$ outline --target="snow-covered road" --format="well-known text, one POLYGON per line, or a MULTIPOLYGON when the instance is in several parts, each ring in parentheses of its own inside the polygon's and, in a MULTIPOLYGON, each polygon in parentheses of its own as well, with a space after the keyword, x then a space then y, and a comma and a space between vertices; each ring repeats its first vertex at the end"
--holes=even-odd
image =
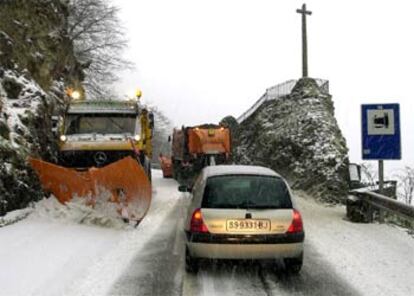
POLYGON ((78 223, 85 214, 77 209, 67 210, 58 203, 51 199, 40 202, 32 214, 27 218, 17 223, 0 228, 0 295, 74 295, 139 294, 138 290, 126 291, 117 285, 118 278, 129 276, 125 271, 130 269, 130 265, 138 255, 142 260, 132 269, 146 271, 145 260, 151 260, 156 258, 151 249, 147 244, 163 233, 163 226, 168 217, 182 199, 175 181, 163 179, 160 171, 154 169, 153 174, 154 193, 151 207, 146 217, 137 229, 109 220, 109 226, 93 225, 96 221, 90 217, 82 224, 78 223), (118 286, 118 291, 112 292, 118 286))
POLYGON ((306 235, 304 268, 299 276, 286 276, 281 265, 276 267, 270 262, 242 262, 203 264, 198 275, 187 274, 184 270, 184 238, 182 230, 184 211, 187 198, 176 190, 177 183, 170 179, 162 179, 161 171, 153 170, 154 196, 150 211, 137 229, 113 223, 105 227, 78 223, 81 213, 68 212, 52 201, 41 202, 29 217, 12 225, 0 228, 0 295, 405 295, 414 295, 414 239, 402 230, 388 225, 370 224, 353 224, 343 219, 344 207, 327 207, 317 204, 300 192, 298 200, 304 217, 306 235))

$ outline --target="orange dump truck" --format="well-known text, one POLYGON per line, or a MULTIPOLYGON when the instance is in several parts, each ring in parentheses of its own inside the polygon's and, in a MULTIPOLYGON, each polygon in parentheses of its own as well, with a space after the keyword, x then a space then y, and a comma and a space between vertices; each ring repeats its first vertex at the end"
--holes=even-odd
POLYGON ((229 129, 220 125, 210 124, 205 124, 192 127, 183 127, 180 129, 174 129, 172 143, 172 153, 173 177, 181 184, 191 184, 193 180, 204 166, 229 163, 231 158, 231 137, 229 129))
POLYGON ((159 162, 161 167, 162 173, 164 178, 172 178, 173 174, 173 170, 171 157, 170 157, 160 154, 159 157, 159 162))
POLYGON ((94 207, 102 204, 106 207, 109 201, 117 213, 125 220, 139 222, 145 215, 150 205, 151 199, 151 174, 150 161, 152 150, 151 142, 154 122, 152 114, 140 106, 137 101, 86 100, 71 102, 58 125, 59 135, 59 153, 57 163, 51 163, 38 159, 28 159, 38 175, 44 190, 53 194, 61 203, 65 203, 75 198, 83 198, 85 203, 94 207))

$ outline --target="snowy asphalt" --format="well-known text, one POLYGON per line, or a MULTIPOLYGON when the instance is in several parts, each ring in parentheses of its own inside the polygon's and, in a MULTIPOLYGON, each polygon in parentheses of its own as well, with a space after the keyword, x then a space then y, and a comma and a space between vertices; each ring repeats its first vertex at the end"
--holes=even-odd
POLYGON ((177 191, 177 183, 170 179, 163 179, 160 171, 155 170, 153 176, 154 194, 150 210, 138 228, 126 227, 115 222, 96 225, 94 215, 85 226, 84 212, 77 208, 66 208, 52 199, 41 201, 29 217, 14 224, 0 228, 0 295, 158 295, 373 295, 414 295, 413 281, 414 275, 414 239, 403 230, 389 225, 373 224, 354 224, 344 219, 345 211, 344 207, 328 207, 315 203, 313 199, 297 191, 299 205, 303 215, 306 235, 304 267, 299 275, 287 275, 281 262, 259 261, 203 262, 197 275, 186 273, 184 267, 184 253, 185 239, 183 231, 183 222, 188 198, 177 191))
POLYGON ((184 199, 180 199, 167 217, 163 220, 161 224, 154 227, 154 237, 143 246, 144 253, 137 254, 130 262, 127 269, 123 273, 110 291, 110 295, 181 295, 181 289, 184 272, 184 239, 181 227, 182 223, 184 199))
POLYGON ((197 276, 193 275, 186 275, 184 284, 183 295, 361 295, 347 283, 337 275, 321 257, 320 255, 316 254, 308 243, 307 248, 307 257, 303 269, 299 275, 287 275, 283 268, 282 263, 268 262, 264 261, 260 262, 222 262, 214 265, 208 264, 202 268, 197 276))
MULTIPOLYGON (((302 272, 298 275, 286 275, 282 262, 273 262, 263 261, 259 262, 233 261, 203 262, 198 274, 186 273, 184 269, 184 259, 185 237, 182 229, 185 212, 186 198, 181 197, 170 213, 161 224, 154 227, 154 236, 144 245, 145 254, 137 254, 111 289, 110 295, 272 295, 360 295, 346 281, 337 275, 323 258, 312 246, 311 242, 306 241, 306 256, 302 272)), ((172 190, 177 190, 173 186, 172 190)))

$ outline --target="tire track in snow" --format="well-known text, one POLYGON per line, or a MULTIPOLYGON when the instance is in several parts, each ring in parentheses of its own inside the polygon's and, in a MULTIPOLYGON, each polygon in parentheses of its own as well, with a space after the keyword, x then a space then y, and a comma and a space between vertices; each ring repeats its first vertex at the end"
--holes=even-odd
POLYGON ((266 276, 262 268, 259 271, 259 277, 263 285, 264 289, 265 292, 267 296, 272 296, 271 288, 267 280, 266 281, 266 276))
POLYGON ((318 296, 322 295, 343 296, 356 296, 361 295, 349 283, 338 275, 333 269, 328 262, 324 260, 322 255, 316 252, 316 251, 310 242, 305 242, 305 251, 304 264, 302 270, 299 274, 289 274, 285 272, 282 262, 274 268, 264 265, 261 270, 261 278, 267 288, 269 295, 289 295, 318 296))
MULTIPOLYGON (((114 293, 119 295, 116 291, 112 292, 117 283, 129 275, 129 268, 133 268, 131 265, 135 258, 146 251, 147 244, 157 236, 157 232, 163 224, 163 221, 169 217, 181 199, 181 195, 176 189, 176 183, 171 180, 166 180, 162 179, 161 172, 153 169, 153 187, 155 190, 152 203, 149 212, 140 224, 137 229, 126 231, 112 249, 108 250, 107 254, 92 266, 89 269, 84 279, 78 283, 69 294, 72 295, 105 295, 114 293)), ((124 295, 136 295, 137 291, 125 291, 124 295)), ((138 269, 141 268, 139 264, 134 268, 138 269)))
POLYGON ((145 244, 130 262, 125 270, 117 281, 113 286, 109 294, 114 295, 181 295, 181 287, 184 264, 182 253, 184 252, 183 240, 178 229, 181 229, 180 220, 182 205, 181 199, 176 206, 172 208, 169 214, 160 224, 154 232, 156 234, 149 240, 145 244))
POLYGON ((304 265, 300 274, 296 275, 287 273, 281 260, 245 261, 231 261, 227 262, 223 261, 213 262, 206 261, 201 264, 199 273, 195 275, 191 274, 184 275, 183 291, 183 295, 257 295, 264 295, 269 296, 276 295, 280 296, 289 295, 301 295, 305 296, 312 295, 318 296, 323 295, 352 296, 361 295, 350 284, 336 274, 330 265, 324 260, 322 255, 317 253, 310 243, 306 243, 305 249, 306 251, 304 265))
POLYGON ((192 295, 203 295, 201 296, 212 295, 268 295, 259 276, 259 268, 258 264, 250 262, 232 261, 224 262, 226 261, 211 261, 213 262, 206 261, 201 263, 199 272, 196 274, 187 273, 184 277, 183 290, 183 295, 187 296, 192 295))

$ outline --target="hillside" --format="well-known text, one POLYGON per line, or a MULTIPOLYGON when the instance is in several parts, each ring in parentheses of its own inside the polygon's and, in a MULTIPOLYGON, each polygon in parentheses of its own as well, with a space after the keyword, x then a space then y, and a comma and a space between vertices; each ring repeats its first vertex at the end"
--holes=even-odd
POLYGON ((0 1, 0 173, 2 177, 0 181, 0 216, 11 210, 26 206, 30 201, 39 199, 42 194, 38 182, 26 162, 28 155, 40 156, 46 159, 53 159, 56 152, 51 120, 52 114, 59 114, 59 110, 64 104, 64 91, 67 86, 77 85, 83 79, 82 66, 75 60, 72 43, 66 33, 67 7, 64 1, 54 0, 16 0, 16 1, 0 1))
POLYGON ((321 89, 314 79, 306 78, 298 81, 290 94, 273 99, 268 99, 250 116, 240 123, 237 130, 237 145, 235 158, 237 162, 245 164, 255 164, 269 166, 277 171, 287 178, 294 188, 304 190, 320 199, 330 202, 340 202, 344 200, 348 189, 348 151, 345 140, 341 133, 334 115, 334 109, 331 95, 321 89))

